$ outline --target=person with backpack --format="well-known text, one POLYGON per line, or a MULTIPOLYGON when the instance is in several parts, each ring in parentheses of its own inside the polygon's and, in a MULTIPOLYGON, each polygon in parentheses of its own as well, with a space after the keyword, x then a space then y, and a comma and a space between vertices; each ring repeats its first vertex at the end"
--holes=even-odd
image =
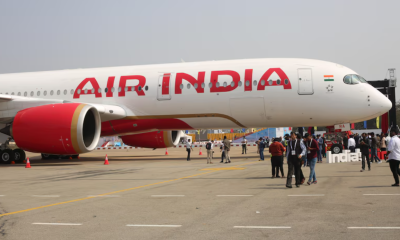
POLYGON ((206 145, 207 155, 207 164, 212 164, 213 153, 213 149, 214 141, 213 140, 209 141, 206 145))
POLYGON ((224 163, 231 163, 230 158, 229 151, 230 153, 230 142, 225 135, 224 138, 223 143, 225 155, 226 157, 226 162, 224 163))

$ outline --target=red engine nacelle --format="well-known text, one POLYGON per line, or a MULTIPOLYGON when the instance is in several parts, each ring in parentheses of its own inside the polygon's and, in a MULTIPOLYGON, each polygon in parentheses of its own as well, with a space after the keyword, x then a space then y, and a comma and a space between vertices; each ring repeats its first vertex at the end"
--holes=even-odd
POLYGON ((101 127, 101 122, 99 114, 96 108, 89 105, 77 103, 65 103, 63 104, 52 104, 29 108, 18 112, 14 119, 11 129, 11 134, 19 148, 32 152, 52 154, 78 154, 88 152, 92 150, 96 147, 100 137, 101 127))
POLYGON ((132 146, 138 147, 151 148, 163 148, 176 146, 179 142, 180 138, 184 135, 183 131, 157 131, 153 132, 131 135, 121 136, 121 138, 125 144, 132 146))

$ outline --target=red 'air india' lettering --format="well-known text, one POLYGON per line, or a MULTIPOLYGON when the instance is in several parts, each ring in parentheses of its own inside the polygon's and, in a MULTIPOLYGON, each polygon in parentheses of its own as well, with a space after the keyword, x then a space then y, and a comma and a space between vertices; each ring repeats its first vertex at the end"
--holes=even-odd
POLYGON ((107 90, 106 97, 113 97, 113 93, 112 89, 114 85, 115 76, 112 76, 108 78, 107 85, 107 90))
POLYGON ((280 68, 271 68, 267 70, 260 79, 257 88, 257 90, 265 90, 265 87, 270 86, 283 86, 285 90, 286 89, 291 89, 291 84, 288 77, 287 76, 280 68), (280 81, 278 85, 278 80, 274 80, 272 81, 272 85, 269 84, 268 79, 274 72, 276 72, 280 79, 279 78, 280 81), (264 84, 262 84, 262 80, 264 80, 264 84))
POLYGON ((195 89, 197 93, 204 93, 204 89, 202 86, 202 85, 204 82, 205 76, 205 72, 200 72, 198 73, 198 77, 197 79, 190 75, 185 73, 178 73, 176 74, 175 85, 175 94, 182 94, 182 90, 180 87, 181 84, 183 79, 187 81, 193 86, 197 83, 198 86, 195 89))
POLYGON ((224 71, 212 71, 211 73, 211 77, 210 81, 212 84, 212 88, 211 86, 210 92, 228 92, 233 90, 237 88, 238 84, 239 80, 240 81, 240 74, 234 71, 226 70, 224 71), (227 86, 226 87, 222 86, 218 87, 216 85, 218 81, 218 77, 221 75, 228 75, 232 77, 232 81, 234 82, 234 87, 233 85, 232 87, 230 82, 227 82, 227 86))
POLYGON ((80 98, 80 95, 83 95, 94 94, 96 98, 101 98, 102 96, 101 92, 98 91, 99 87, 100 88, 98 83, 96 79, 94 78, 86 78, 79 84, 74 93, 73 98, 75 99, 80 98), (88 82, 90 82, 92 86, 93 87, 89 90, 87 90, 86 94, 84 90, 85 89, 83 89, 88 82), (92 88, 94 89, 94 92, 92 92, 92 88))
POLYGON ((246 68, 245 73, 244 90, 247 91, 252 91, 252 79, 253 69, 247 69, 246 68))
POLYGON ((136 91, 139 97, 140 96, 144 96, 145 94, 143 89, 146 83, 146 79, 144 76, 138 75, 132 75, 130 76, 121 76, 119 84, 119 86, 121 89, 121 90, 118 94, 119 97, 124 97, 125 95, 125 89, 127 80, 138 80, 139 82, 136 86, 128 86, 128 91, 132 91, 132 87, 133 87, 134 91, 136 91), (139 91, 139 87, 140 85, 140 89, 139 91))
POLYGON ((170 93, 169 87, 170 85, 170 78, 171 74, 170 73, 166 73, 163 75, 162 86, 162 95, 169 95, 170 93))

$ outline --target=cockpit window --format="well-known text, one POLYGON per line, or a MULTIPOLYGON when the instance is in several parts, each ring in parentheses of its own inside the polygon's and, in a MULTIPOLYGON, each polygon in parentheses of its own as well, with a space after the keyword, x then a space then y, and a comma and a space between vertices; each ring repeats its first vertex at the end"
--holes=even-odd
POLYGON ((348 74, 350 75, 346 75, 343 80, 345 84, 353 85, 361 83, 368 83, 364 78, 358 75, 354 74, 348 74))

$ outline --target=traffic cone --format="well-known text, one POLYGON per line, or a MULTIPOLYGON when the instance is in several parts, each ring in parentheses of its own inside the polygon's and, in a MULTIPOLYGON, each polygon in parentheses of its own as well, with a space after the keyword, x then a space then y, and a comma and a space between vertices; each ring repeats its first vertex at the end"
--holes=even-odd
POLYGON ((105 160, 104 165, 109 165, 107 153, 106 156, 105 160))
POLYGON ((26 163, 26 167, 24 168, 31 168, 30 162, 28 157, 27 159, 26 163))
POLYGON ((167 147, 166 150, 165 155, 169 155, 167 147))
POLYGON ((11 161, 11 164, 15 164, 15 161, 11 161))
POLYGON ((201 146, 200 149, 199 155, 204 155, 202 153, 201 146))

